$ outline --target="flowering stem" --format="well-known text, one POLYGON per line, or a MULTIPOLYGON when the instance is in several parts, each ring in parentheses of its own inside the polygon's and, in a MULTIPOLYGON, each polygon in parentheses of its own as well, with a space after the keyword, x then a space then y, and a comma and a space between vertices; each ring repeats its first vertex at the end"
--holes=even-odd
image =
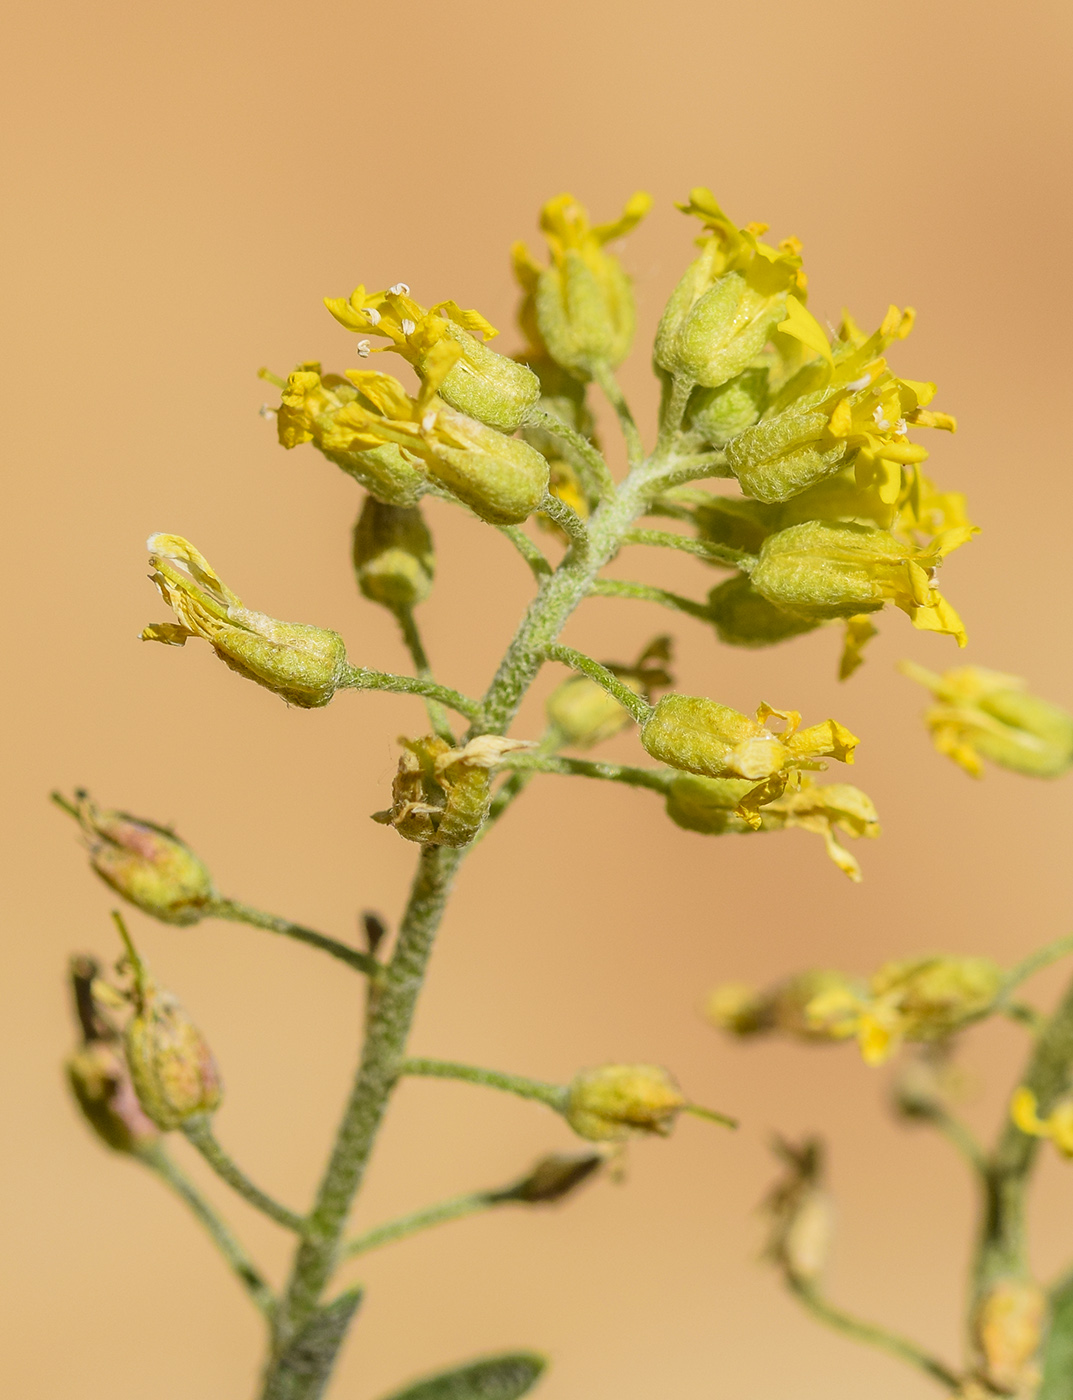
POLYGON ((584 674, 598 683, 631 714, 638 723, 644 723, 652 712, 651 705, 605 667, 591 658, 572 648, 553 644, 544 649, 547 659, 558 661, 584 674))
POLYGON ((191 1181, 160 1145, 156 1144, 138 1154, 140 1160, 174 1191, 183 1200, 206 1229, 222 1255, 256 1306, 266 1317, 270 1317, 275 1304, 274 1295, 257 1267, 224 1221, 191 1181))
POLYGON ((634 767, 606 762, 567 757, 546 756, 518 753, 504 758, 503 767, 522 772, 538 772, 603 779, 637 787, 646 788, 663 794, 667 792, 674 775, 671 770, 634 767))
POLYGON ((567 535, 575 554, 581 556, 588 552, 590 540, 588 530, 584 522, 572 508, 550 492, 543 497, 538 509, 562 528, 567 535))
POLYGON ((819 1291, 815 1284, 790 1274, 786 1277, 789 1289, 808 1311, 818 1319, 853 1339, 885 1351, 918 1368, 951 1390, 958 1390, 962 1379, 955 1371, 910 1340, 879 1326, 857 1318, 830 1303, 819 1291))
POLYGON ((381 965, 371 956, 334 939, 287 920, 233 900, 224 898, 216 901, 210 911, 212 916, 262 929, 286 936, 328 953, 354 969, 370 977, 380 976, 381 965))
MULTIPOLYGON (((400 605, 394 611, 404 640, 420 679, 427 681, 433 680, 430 666, 411 606, 400 605)), ((431 727, 435 734, 453 745, 455 737, 442 704, 431 696, 425 696, 425 703, 431 727)))
POLYGON ((232 1160, 216 1140, 208 1117, 198 1116, 185 1121, 182 1132, 215 1172, 245 1200, 281 1226, 299 1233, 305 1228, 303 1217, 291 1211, 260 1190, 232 1160))
POLYGON ((463 1218, 508 1202, 512 1199, 494 1191, 479 1191, 459 1195, 377 1226, 347 1242, 341 1250, 341 1258, 351 1258, 405 1238, 434 1226, 463 1218))
POLYGON ((723 563, 747 573, 756 565, 756 556, 719 544, 693 539, 676 533, 646 529, 633 529, 625 533, 622 541, 623 545, 647 545, 677 549, 696 555, 709 561, 723 563))
POLYGON ((673 466, 653 480, 653 491, 662 492, 698 479, 713 478, 730 478, 733 474, 726 462, 725 454, 719 450, 678 457, 673 466))
POLYGON ((560 1113, 564 1110, 568 1093, 566 1088, 530 1078, 458 1063, 425 1058, 411 1058, 403 1061, 399 1071, 401 1075, 452 1079, 501 1090, 528 1099, 540 1102, 560 1113))
POLYGON ((1004 1001, 1009 993, 1041 969, 1059 960, 1073 952, 1073 934, 1069 934, 1038 949, 1024 958, 1008 971, 997 1000, 1004 1001))
POLYGON ((578 458, 594 494, 602 498, 609 497, 615 491, 615 484, 603 455, 589 439, 549 411, 537 405, 530 410, 526 423, 541 428, 570 446, 578 458))
MULTIPOLYGON (((982 1217, 974 1264, 975 1303, 998 1279, 1027 1277, 1026 1187, 1040 1147, 1040 1139, 1022 1133, 1011 1120, 1006 1122, 987 1164, 982 1217)), ((1069 986, 1059 1005, 1036 1040, 1020 1082, 1034 1093, 1041 1115, 1046 1115, 1067 1087, 1073 1062, 1073 985, 1069 986)))
POLYGON ((590 591, 591 596, 620 598, 651 602, 694 617, 705 622, 711 622, 709 609, 707 605, 659 587, 638 582, 614 579, 600 579, 595 581, 590 591))

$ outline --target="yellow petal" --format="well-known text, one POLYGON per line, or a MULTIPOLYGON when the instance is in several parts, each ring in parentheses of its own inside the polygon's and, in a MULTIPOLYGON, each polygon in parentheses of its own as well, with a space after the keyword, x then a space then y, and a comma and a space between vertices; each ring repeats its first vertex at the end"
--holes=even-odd
POLYGON ((787 299, 786 306, 787 312, 786 319, 777 326, 778 330, 798 340, 807 347, 823 357, 829 364, 833 365, 833 360, 826 333, 816 319, 795 296, 789 295, 787 299))
POLYGON ((1010 1104, 1010 1118, 1022 1133, 1033 1136, 1047 1136, 1047 1124, 1039 1118, 1037 1099, 1033 1092, 1025 1086, 1021 1086, 1015 1091, 1010 1104))

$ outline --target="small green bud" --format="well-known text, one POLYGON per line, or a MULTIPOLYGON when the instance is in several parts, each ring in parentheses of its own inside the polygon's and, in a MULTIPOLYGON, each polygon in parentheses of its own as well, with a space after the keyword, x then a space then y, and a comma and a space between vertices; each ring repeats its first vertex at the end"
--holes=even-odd
POLYGON ((754 781, 747 779, 723 778, 709 778, 681 772, 675 776, 669 787, 666 802, 667 815, 681 828, 703 834, 746 833, 754 828, 735 810, 755 787, 754 781))
POLYGON ((590 1151, 582 1153, 555 1153, 540 1159, 518 1183, 497 1195, 497 1199, 529 1204, 548 1204, 557 1203, 572 1194, 606 1164, 607 1159, 602 1151, 590 1151))
POLYGON ((761 354, 774 328, 786 315, 786 293, 790 284, 784 270, 774 265, 756 261, 748 277, 734 270, 719 277, 699 296, 682 319, 672 344, 663 322, 657 335, 657 364, 661 368, 703 386, 717 388, 743 372, 761 354))
POLYGON ((133 976, 133 987, 129 996, 135 1011, 124 1031, 124 1048, 135 1093, 144 1112, 162 1131, 171 1131, 192 1117, 214 1112, 221 1100, 222 1087, 218 1069, 206 1041, 173 995, 160 989, 148 974, 121 924, 133 976))
POLYGON ((978 667, 954 668, 939 676, 907 661, 899 665, 903 673, 929 688, 937 702, 924 713, 935 746, 974 777, 983 777, 982 757, 1028 777, 1060 777, 1073 766, 1073 715, 1027 691, 1024 679, 978 667))
POLYGON ((77 791, 74 806, 57 797, 57 802, 78 819, 94 871, 117 893, 144 912, 164 922, 177 925, 192 925, 209 913, 217 897, 210 874, 198 856, 168 829, 120 811, 100 810, 84 791, 77 791))
POLYGON ((814 630, 820 623, 790 613, 776 606, 755 590, 747 576, 738 575, 713 588, 708 595, 709 614, 721 641, 730 645, 752 648, 769 646, 814 630))
POLYGON ((757 553, 766 538, 781 525, 781 509, 752 500, 736 497, 712 496, 695 506, 693 514, 701 539, 753 554, 757 553))
POLYGON ((621 218, 608 225, 590 226, 586 211, 567 193, 548 202, 541 212, 541 227, 548 241, 552 261, 546 269, 535 262, 521 243, 512 249, 516 275, 526 295, 519 318, 529 337, 557 363, 582 378, 589 378, 596 362, 617 366, 628 354, 634 333, 636 312, 630 281, 618 259, 605 251, 603 246, 629 232, 647 214, 652 202, 649 196, 638 192, 629 200, 621 218))
POLYGON ((841 468, 848 456, 855 455, 845 440, 831 440, 827 433, 829 414, 812 407, 812 399, 823 401, 821 392, 743 431, 726 446, 726 460, 745 493, 765 503, 785 502, 841 468))
POLYGON ((880 1005, 889 1005, 902 1035, 911 1040, 926 1041, 942 1039, 990 1007, 1002 987, 1004 970, 990 959, 979 957, 928 956, 885 963, 870 980, 873 1000, 880 1005))
POLYGON ((460 847, 468 845, 477 835, 487 815, 491 800, 491 774, 505 753, 531 747, 528 741, 512 740, 493 735, 480 736, 461 748, 452 748, 445 740, 430 735, 418 740, 402 740, 404 749, 393 784, 391 809, 373 814, 373 820, 392 826, 405 838, 425 845, 460 847))
POLYGON ((733 777, 762 781, 801 767, 815 767, 814 759, 830 756, 849 762, 858 740, 833 719, 800 731, 800 714, 778 711, 762 704, 754 720, 711 699, 674 694, 661 699, 642 728, 641 742, 651 756, 678 769, 712 778, 733 777), (778 734, 766 727, 766 721, 775 718, 785 720, 786 729, 778 734))
POLYGON ((280 621, 246 608, 214 572, 206 559, 191 543, 179 536, 156 534, 149 538, 151 578, 180 621, 149 626, 143 630, 142 639, 182 647, 191 636, 206 639, 229 668, 277 694, 287 702, 307 709, 327 704, 345 675, 347 664, 344 642, 336 632, 310 625, 280 621))
POLYGON ((676 1118, 687 1102, 668 1072, 658 1066, 611 1064, 580 1072, 570 1084, 565 1119, 578 1135, 592 1141, 621 1141, 633 1135, 651 1133, 665 1136, 669 1134, 676 1118))
POLYGON ((370 494, 364 505, 355 526, 353 537, 353 560, 359 588, 365 597, 390 609, 408 609, 426 600, 431 592, 435 563, 432 539, 418 507, 402 508, 383 504, 370 494))
POLYGON ((487 426, 447 409, 441 409, 436 416, 427 463, 429 474, 466 504, 482 519, 493 524, 517 524, 529 517, 538 506, 548 489, 549 469, 546 459, 524 440, 506 436, 487 426))
POLYGON ((686 422, 714 447, 721 449, 757 422, 766 405, 768 389, 768 372, 766 367, 754 366, 744 370, 726 383, 716 388, 699 388, 694 391, 687 410, 686 422))
POLYGON ((770 998, 747 985, 734 983, 719 986, 709 994, 705 1007, 706 1018, 720 1029, 739 1037, 748 1037, 766 1032, 773 1028, 770 998))
MULTIPOLYGON (((540 379, 528 366, 500 354, 450 320, 444 320, 444 335, 462 346, 462 354, 440 384, 438 392, 447 403, 460 412, 506 434, 514 433, 522 424, 541 393, 540 379)), ((419 356, 414 362, 418 373, 423 373, 423 360, 419 356)))

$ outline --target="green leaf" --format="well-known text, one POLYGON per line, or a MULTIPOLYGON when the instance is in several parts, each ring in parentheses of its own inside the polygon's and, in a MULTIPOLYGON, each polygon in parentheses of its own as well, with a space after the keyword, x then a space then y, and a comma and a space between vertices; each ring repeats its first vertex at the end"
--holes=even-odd
POLYGON ((544 1357, 529 1351, 489 1357, 424 1379, 393 1393, 383 1400, 517 1400, 528 1392, 540 1377, 547 1363, 544 1357))
POLYGON ((360 1288, 346 1292, 314 1313, 286 1348, 273 1368, 264 1393, 264 1400, 319 1400, 323 1396, 350 1323, 360 1303, 362 1295, 360 1288))
POLYGON ((1037 1400, 1069 1400, 1073 1393, 1073 1276, 1052 1297, 1049 1331, 1043 1354, 1044 1376, 1037 1400))

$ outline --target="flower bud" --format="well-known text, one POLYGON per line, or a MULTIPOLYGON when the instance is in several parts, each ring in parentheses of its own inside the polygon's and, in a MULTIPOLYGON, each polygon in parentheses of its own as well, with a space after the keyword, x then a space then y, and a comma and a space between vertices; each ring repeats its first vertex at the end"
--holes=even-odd
POLYGON ((765 539, 750 578, 753 588, 773 604, 815 622, 878 611, 889 601, 907 613, 916 627, 955 636, 960 646, 967 640, 960 618, 933 583, 934 571, 948 553, 965 542, 974 533, 971 527, 946 531, 924 548, 900 541, 887 532, 856 524, 810 521, 779 531, 765 539))
POLYGON ((1004 978, 1003 969, 988 958, 976 957, 932 956, 892 962, 883 965, 871 979, 873 998, 895 1002, 903 1033, 908 1040, 926 1041, 942 1039, 990 1007, 1001 988, 1004 978))
POLYGON ((604 251, 604 245, 630 232, 651 208, 651 197, 639 192, 630 199, 621 218, 609 224, 591 227, 586 211, 567 193, 547 202, 541 213, 541 226, 549 245, 552 263, 545 269, 534 261, 522 243, 512 249, 516 276, 526 296, 518 317, 530 336, 535 328, 541 345, 555 362, 582 378, 589 378, 596 362, 616 366, 628 355, 635 327, 635 306, 630 282, 617 258, 604 251))
POLYGON ((694 516, 701 539, 753 554, 758 553, 765 539, 775 530, 781 528, 782 514, 781 509, 752 500, 725 496, 712 496, 696 505, 694 516))
POLYGON ((336 374, 323 376, 318 361, 300 365, 286 382, 276 420, 280 444, 289 449, 310 441, 327 457, 382 502, 401 507, 414 506, 426 489, 426 479, 419 459, 391 440, 363 446, 359 441, 359 435, 347 412, 351 405, 368 412, 372 406, 361 398, 356 387, 336 374))
POLYGON ((745 370, 717 388, 695 390, 690 400, 686 416, 687 424, 714 448, 722 448, 758 421, 766 405, 768 393, 768 372, 766 367, 754 366, 745 370))
POLYGON ((753 780, 734 778, 709 778, 686 773, 675 774, 668 788, 666 804, 667 815, 681 828, 707 835, 718 835, 730 832, 741 833, 756 829, 737 811, 741 804, 757 787, 753 780))
POLYGON ((182 646, 190 636, 206 639, 229 668, 274 692, 289 703, 309 709, 327 704, 346 674, 347 662, 343 640, 337 633, 311 625, 283 622, 247 609, 220 579, 197 548, 181 537, 158 533, 148 540, 153 581, 178 618, 178 623, 154 624, 143 630, 142 639, 182 646))
POLYGON ((1027 692, 1025 680, 979 667, 954 668, 938 676, 910 662, 901 662, 899 670, 928 688, 938 701, 924 715, 937 750, 947 755, 974 777, 983 777, 982 757, 1028 777, 1061 777, 1073 764, 1073 716, 1058 707, 1027 692))
POLYGON ((164 922, 177 925, 191 925, 210 912, 217 896, 210 875, 200 858, 168 829, 119 811, 99 809, 84 791, 77 791, 74 807, 59 798, 60 804, 77 818, 86 843, 92 868, 112 889, 144 912, 164 922))
POLYGON ((483 734, 461 748, 452 748, 445 740, 430 735, 418 740, 401 740, 404 750, 393 785, 393 807, 373 815, 374 820, 393 827, 405 838, 425 845, 460 847, 468 845, 477 835, 487 815, 491 800, 490 774, 507 752, 533 747, 530 742, 483 734))
POLYGON ((353 537, 353 561, 359 588, 365 597, 392 610, 408 609, 426 600, 432 589, 435 561, 431 536, 418 507, 402 508, 384 504, 370 495, 366 500, 355 526, 353 537))
POLYGON ((770 602, 752 586, 748 576, 739 574, 712 589, 708 596, 709 615, 719 638, 725 644, 750 648, 758 648, 776 644, 814 630, 820 623, 791 613, 770 602))
POLYGON ((685 1107, 687 1102, 668 1072, 658 1066, 609 1064, 579 1073, 570 1084, 565 1118, 578 1135, 592 1141, 619 1141, 638 1134, 653 1133, 666 1136, 670 1133, 678 1113, 685 1107))
POLYGON ((742 1038, 764 1033, 773 1028, 771 999, 745 984, 726 984, 714 989, 707 998, 705 1010, 708 1019, 720 1029, 742 1038))
POLYGON ((762 1204, 769 1221, 769 1236, 765 1253, 793 1282, 812 1283, 820 1277, 827 1262, 833 1230, 833 1212, 830 1198, 823 1185, 823 1150, 821 1141, 812 1137, 798 1146, 776 1139, 775 1150, 786 1166, 786 1173, 762 1204))
POLYGON ((1047 1310, 1046 1295, 1038 1285, 1027 1279, 1004 1278, 995 1282, 978 1301, 973 1317, 973 1335, 979 1358, 982 1377, 992 1391, 1004 1395, 1027 1396, 1034 1393, 1040 1379, 1040 1371, 1035 1362, 1042 1339, 1047 1310))
MULTIPOLYGON (((586 676, 577 674, 569 677, 552 692, 546 703, 547 722, 559 731, 563 745, 585 749, 590 748, 618 733, 632 722, 630 715, 604 688, 586 676)), ((670 637, 659 636, 648 645, 632 666, 606 662, 607 668, 635 692, 650 699, 655 690, 671 684, 671 678, 664 665, 670 658, 670 637)))
POLYGON ((658 368, 706 388, 718 388, 748 369, 763 351, 776 325, 787 323, 793 305, 798 315, 812 321, 797 298, 803 295, 804 282, 797 240, 786 240, 777 250, 759 241, 756 225, 738 230, 724 215, 709 190, 697 188, 682 211, 700 217, 706 229, 701 252, 672 293, 657 331, 653 357, 658 368))
POLYGON ((760 782, 797 768, 820 766, 814 760, 828 756, 850 763, 858 740, 833 719, 800 731, 800 714, 760 705, 755 720, 710 699, 672 694, 661 699, 642 728, 641 742, 651 756, 678 769, 712 778, 738 777, 760 782), (777 734, 765 726, 774 717, 785 721, 785 729, 777 734))
POLYGON ((606 1164, 607 1159, 602 1151, 575 1154, 559 1153, 549 1155, 539 1160, 525 1177, 502 1193, 497 1193, 497 1199, 528 1204, 548 1204, 557 1203, 572 1194, 606 1164))
POLYGON ((152 1146, 159 1137, 159 1130, 144 1112, 135 1093, 123 1058, 114 1046, 102 1040, 88 1043, 68 1057, 65 1066, 69 1086, 88 1124, 107 1146, 120 1153, 137 1154, 152 1146))
MULTIPOLYGON (((392 350, 403 356, 423 378, 435 364, 436 347, 447 340, 459 347, 459 356, 438 387, 442 399, 461 412, 507 434, 516 431, 541 393, 538 377, 525 365, 495 352, 485 342, 499 334, 479 312, 461 309, 455 301, 446 301, 428 309, 411 299, 404 283, 385 291, 367 294, 361 285, 347 298, 325 298, 325 305, 340 324, 364 337, 372 335, 390 342, 375 349, 392 350)), ((359 345, 359 352, 368 355, 370 349, 367 339, 359 345)))
POLYGON ((151 979, 130 947, 136 981, 132 995, 134 1013, 125 1030, 124 1045, 134 1091, 143 1110, 162 1131, 171 1131, 192 1117, 213 1112, 221 1101, 222 1087, 217 1067, 207 1043, 171 992, 161 991, 151 979))

